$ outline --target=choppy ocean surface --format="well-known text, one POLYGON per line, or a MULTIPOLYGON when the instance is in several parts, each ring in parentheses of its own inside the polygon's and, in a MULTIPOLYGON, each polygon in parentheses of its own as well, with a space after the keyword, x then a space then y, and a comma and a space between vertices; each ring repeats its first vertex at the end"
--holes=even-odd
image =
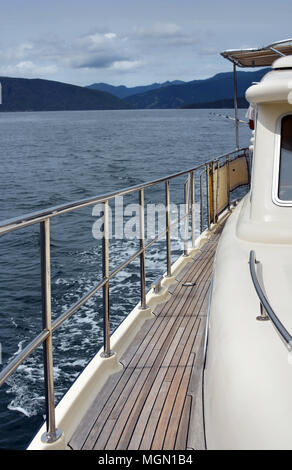
MULTIPOLYGON (((138 110, 140 111, 104 111, 17 113, 0 113, 0 145, 1 157, 0 190, 1 197, 0 221, 45 208, 117 190, 190 168, 234 149, 234 121, 213 115, 213 110, 138 110)), ((3 368, 41 329, 39 225, 29 227, 0 237, 0 338, 3 368)), ((56 318, 101 280, 101 244, 91 235, 95 219, 90 207, 53 219, 51 224, 52 303, 53 317, 56 318)), ((42 362, 42 350, 40 347, 8 380, 0 390, 0 449, 24 449, 43 423, 45 410, 42 362)), ((102 344, 102 313, 101 294, 98 293, 60 327, 54 336, 54 371, 56 398, 57 403, 102 344)), ((111 327, 113 331, 139 301, 139 265, 136 261, 117 276, 110 286, 111 310, 111 327)), ((166 270, 165 244, 162 240, 152 246, 146 258, 147 287, 166 270)), ((138 240, 111 240, 110 261, 111 269, 118 266, 137 250, 138 240)), ((164 185, 145 191, 145 203, 164 202, 164 185)), ((171 184, 171 197, 173 202, 183 202, 183 180, 171 184)), ((240 146, 249 146, 250 131, 246 125, 240 125, 240 146)), ((180 255, 182 246, 181 240, 172 240, 173 260, 180 255)), ((232 115, 232 110, 214 110, 217 114, 232 115)), ((128 197, 125 203, 138 202, 137 196, 128 197)), ((245 110, 240 110, 240 117, 244 118, 245 110)))

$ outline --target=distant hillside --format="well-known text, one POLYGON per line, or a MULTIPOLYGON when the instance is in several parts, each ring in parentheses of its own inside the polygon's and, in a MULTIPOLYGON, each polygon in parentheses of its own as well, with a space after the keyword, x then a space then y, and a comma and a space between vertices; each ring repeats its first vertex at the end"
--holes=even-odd
POLYGON ((0 111, 47 111, 70 110, 99 110, 122 109, 129 109, 133 106, 106 92, 101 92, 78 86, 53 81, 38 79, 28 79, 18 78, 0 77, 0 81, 2 85, 2 105, 0 105, 0 111))
MULTIPOLYGON (((194 105, 203 104, 224 100, 233 99, 233 72, 227 72, 218 74, 208 79, 202 80, 196 80, 182 84, 169 86, 139 94, 127 97, 127 102, 139 109, 156 109, 179 108, 188 105, 194 105)), ((243 72, 239 71, 237 75, 238 97, 244 97, 246 89, 254 82, 260 81, 261 77, 270 69, 260 69, 260 70, 249 72, 243 72)))
MULTIPOLYGON (((234 99, 224 99, 222 100, 214 101, 203 103, 194 103, 187 105, 181 107, 181 109, 205 109, 203 108, 210 109, 230 109, 234 108, 234 99)), ((249 104, 245 98, 241 97, 239 97, 237 101, 238 105, 238 108, 248 108, 249 104)))
POLYGON ((127 87, 122 85, 118 86, 115 86, 104 83, 96 83, 88 86, 87 88, 101 91, 105 91, 110 93, 122 99, 123 99, 136 94, 145 93, 145 92, 158 89, 172 85, 177 85, 185 83, 184 81, 176 80, 171 82, 167 81, 163 83, 154 83, 149 85, 132 87, 127 87))
MULTIPOLYGON (((142 87, 128 88, 124 86, 115 87, 106 84, 96 84, 89 87, 82 87, 49 80, 1 77, 3 103, 0 107, 0 111, 42 111, 75 110, 161 109, 174 108, 226 108, 233 107, 233 72, 218 74, 208 79, 185 82, 177 81, 173 82, 155 83, 142 87), (122 96, 128 94, 124 100, 111 93, 118 93, 122 96), (100 85, 106 89, 102 91, 93 88, 100 85), (141 89, 148 90, 141 93, 136 92, 141 89)), ((260 81, 262 77, 269 69, 262 69, 257 71, 247 72, 238 71, 238 85, 239 107, 246 107, 247 103, 244 97, 246 89, 254 82, 260 81)))

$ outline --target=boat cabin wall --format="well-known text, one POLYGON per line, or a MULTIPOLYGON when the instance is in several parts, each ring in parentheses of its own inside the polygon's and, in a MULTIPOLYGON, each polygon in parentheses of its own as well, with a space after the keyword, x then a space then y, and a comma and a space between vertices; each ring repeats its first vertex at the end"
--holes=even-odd
MULTIPOLYGON (((292 115, 292 105, 287 102, 279 102, 257 103, 257 117, 255 130, 254 149, 252 171, 250 196, 246 200, 242 210, 242 217, 238 220, 237 235, 241 238, 258 242, 277 243, 292 243, 292 204, 277 202, 279 174, 281 135, 281 125, 283 117, 287 115, 292 115)), ((292 173, 291 175, 291 186, 292 184, 292 173)))
MULTIPOLYGON (((281 122, 283 117, 288 114, 292 114, 292 106, 287 103, 265 103, 258 105, 258 116, 256 125, 252 180, 251 205, 251 220, 272 222, 279 223, 283 222, 287 223, 287 217, 289 216, 287 212, 288 207, 283 207, 274 200, 277 193, 279 159, 281 134, 281 122)), ((292 225, 292 218, 290 215, 291 221, 292 225)))

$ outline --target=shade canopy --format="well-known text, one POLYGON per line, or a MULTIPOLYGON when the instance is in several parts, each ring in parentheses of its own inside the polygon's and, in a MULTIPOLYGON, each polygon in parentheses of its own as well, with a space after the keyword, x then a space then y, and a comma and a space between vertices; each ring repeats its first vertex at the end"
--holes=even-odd
POLYGON ((292 38, 280 41, 264 47, 258 48, 252 49, 254 48, 236 50, 232 50, 232 49, 221 52, 221 55, 229 60, 239 67, 262 67, 271 66, 273 62, 281 56, 292 55, 292 38))

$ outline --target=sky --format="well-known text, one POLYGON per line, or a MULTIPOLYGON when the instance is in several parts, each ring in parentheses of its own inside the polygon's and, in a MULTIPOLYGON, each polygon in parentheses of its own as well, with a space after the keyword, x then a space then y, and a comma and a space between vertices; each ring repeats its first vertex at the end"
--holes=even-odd
POLYGON ((270 0, 239 0, 74 0, 0 0, 0 76, 49 79, 82 86, 100 82, 116 85, 135 86, 170 80, 181 80, 188 81, 210 77, 218 73, 231 70, 231 64, 220 56, 221 50, 263 46, 279 40, 292 37, 292 1, 280 0, 276 3, 270 0))

